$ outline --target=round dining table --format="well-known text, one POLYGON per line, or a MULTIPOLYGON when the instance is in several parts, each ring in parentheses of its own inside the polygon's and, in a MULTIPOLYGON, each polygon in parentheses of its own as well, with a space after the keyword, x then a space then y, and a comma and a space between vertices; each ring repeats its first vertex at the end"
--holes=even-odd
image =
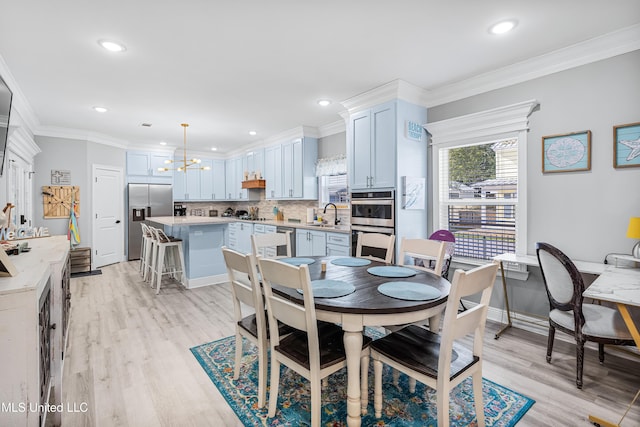
MULTIPOLYGON (((333 261, 340 263, 349 257, 334 257, 307 257, 307 262, 311 280, 334 280, 351 284, 355 287, 354 291, 344 296, 329 298, 314 297, 317 320, 340 324, 344 332, 344 343, 346 355, 347 375, 347 425, 351 427, 361 426, 361 414, 366 414, 367 395, 361 401, 361 394, 368 391, 360 389, 360 377, 361 373, 360 356, 363 340, 364 326, 379 327, 429 321, 430 329, 435 331, 439 326, 441 314, 446 306, 451 284, 445 279, 433 273, 418 269, 410 269, 416 272, 408 277, 385 277, 373 274, 368 271, 372 267, 390 266, 383 263, 372 260, 370 264, 359 266, 337 265, 333 261), (379 286, 387 282, 413 282, 419 285, 426 285, 436 290, 437 296, 427 300, 402 299, 385 295, 378 290, 379 286), (324 260, 326 265, 324 272, 322 266, 324 260)), ((278 287, 274 284, 273 291, 299 304, 303 304, 302 295, 296 291, 278 287)))

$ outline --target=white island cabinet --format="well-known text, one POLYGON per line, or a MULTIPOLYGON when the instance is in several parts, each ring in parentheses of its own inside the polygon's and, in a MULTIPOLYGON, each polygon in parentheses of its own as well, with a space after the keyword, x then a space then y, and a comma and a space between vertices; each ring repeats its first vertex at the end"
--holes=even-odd
POLYGON ((64 235, 27 240, 32 251, 9 257, 19 273, 15 277, 0 277, 0 402, 3 406, 0 412, 0 426, 14 426, 60 425, 60 414, 57 410, 61 404, 63 359, 68 321, 69 295, 69 243, 64 235))

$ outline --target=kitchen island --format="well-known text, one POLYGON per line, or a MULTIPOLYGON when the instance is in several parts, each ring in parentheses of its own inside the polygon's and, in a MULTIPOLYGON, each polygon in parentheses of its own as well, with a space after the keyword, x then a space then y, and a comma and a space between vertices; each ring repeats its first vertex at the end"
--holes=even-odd
POLYGON ((250 243, 243 241, 241 247, 234 247, 229 238, 229 223, 242 223, 253 227, 253 224, 258 224, 293 227, 297 229, 317 230, 317 231, 349 234, 350 230, 349 226, 329 226, 321 227, 314 225, 283 221, 261 221, 241 220, 234 217, 167 216, 163 217, 151 217, 147 218, 152 226, 163 229, 166 234, 182 240, 185 262, 186 277, 184 281, 184 285, 187 289, 227 282, 226 268, 221 249, 225 245, 234 249, 245 252, 250 251, 250 243))
POLYGON ((202 217, 196 216, 185 216, 173 217, 168 216, 164 217, 148 217, 150 225, 164 230, 166 234, 182 240, 186 273, 183 285, 188 289, 226 282, 227 278, 226 269, 221 249, 227 242, 226 234, 229 222, 235 222, 235 218, 202 217))

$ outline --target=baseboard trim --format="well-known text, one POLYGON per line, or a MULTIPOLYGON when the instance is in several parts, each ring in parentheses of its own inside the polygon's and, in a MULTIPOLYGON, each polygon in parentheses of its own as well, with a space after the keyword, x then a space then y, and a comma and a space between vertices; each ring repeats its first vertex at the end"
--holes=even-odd
POLYGON ((223 283, 228 282, 228 278, 227 274, 221 274, 217 275, 209 276, 191 279, 187 279, 186 288, 188 289, 192 289, 207 286, 219 284, 223 283))
MULTIPOLYGON (((544 317, 528 315, 511 311, 512 328, 516 328, 538 334, 547 337, 549 328, 548 318, 544 317)), ((640 357, 640 351, 631 346, 625 346, 605 345, 606 349, 612 353, 624 358, 636 360, 640 357)), ((507 317, 506 310, 499 308, 490 306, 487 313, 487 319, 500 324, 507 325, 507 317)), ((555 339, 571 343, 575 343, 575 341, 570 335, 563 333, 556 333, 555 339)), ((587 342, 584 347, 597 350, 597 344, 592 342, 587 342)), ((463 301, 466 308, 472 308, 478 304, 468 301, 463 301)), ((504 332, 508 335, 509 328, 504 332)))

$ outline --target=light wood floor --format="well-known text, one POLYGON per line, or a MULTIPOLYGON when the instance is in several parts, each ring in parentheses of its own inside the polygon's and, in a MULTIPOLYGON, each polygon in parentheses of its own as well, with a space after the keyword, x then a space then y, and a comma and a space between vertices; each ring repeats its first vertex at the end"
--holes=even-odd
MULTIPOLYGON (((78 406, 86 402, 87 412, 63 413, 63 426, 241 426, 235 415, 190 352, 188 348, 233 334, 232 307, 229 286, 223 285, 186 290, 173 283, 164 284, 159 296, 140 280, 137 261, 104 267, 102 275, 71 279, 72 311, 68 345, 64 362, 63 401, 78 406)), ((585 358, 584 389, 575 388, 575 352, 572 343, 556 340, 552 365, 545 362, 546 336, 512 328, 496 341, 493 336, 499 325, 489 322, 485 344, 484 377, 537 400, 517 426, 589 426, 588 414, 595 414, 617 423, 634 394, 640 387, 640 361, 619 356, 619 351, 608 352, 604 366, 599 365, 596 350, 588 349, 585 358)), ((640 426, 640 403, 636 403, 621 426, 640 426)))

